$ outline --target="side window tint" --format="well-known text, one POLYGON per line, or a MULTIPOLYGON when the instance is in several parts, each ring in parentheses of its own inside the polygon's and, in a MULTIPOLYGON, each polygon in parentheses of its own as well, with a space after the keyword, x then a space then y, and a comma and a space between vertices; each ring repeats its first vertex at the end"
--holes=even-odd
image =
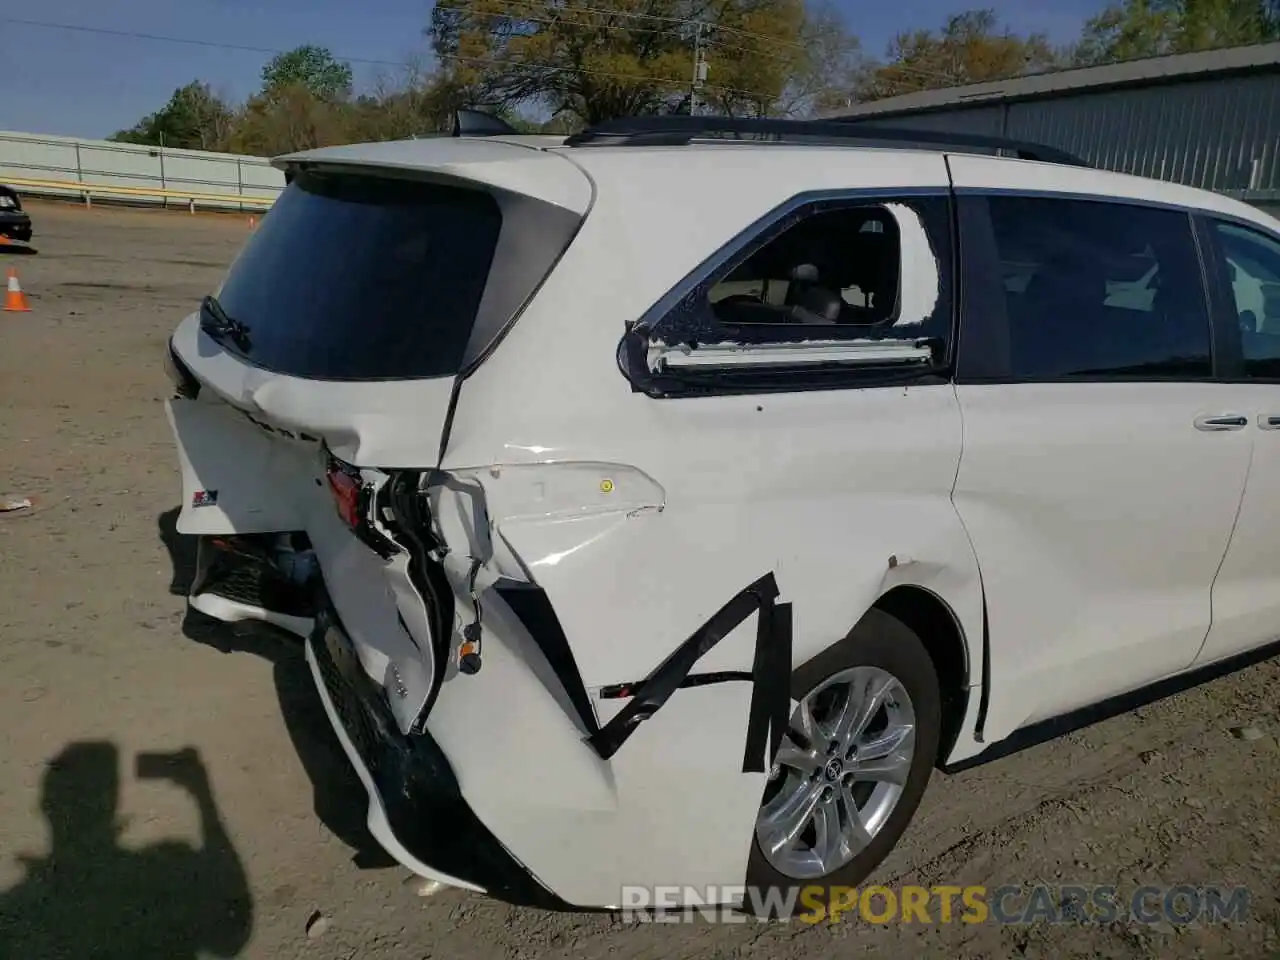
POLYGON ((1189 218, 1185 213, 1109 202, 1049 198, 991 197, 989 203, 997 249, 1003 273, 1013 375, 1019 379, 1086 378, 1200 379, 1212 375, 1210 322, 1189 218))
POLYGON ((1247 376, 1270 379, 1280 379, 1280 240, 1236 224, 1217 222, 1215 226, 1220 256, 1226 261, 1239 326, 1247 376))

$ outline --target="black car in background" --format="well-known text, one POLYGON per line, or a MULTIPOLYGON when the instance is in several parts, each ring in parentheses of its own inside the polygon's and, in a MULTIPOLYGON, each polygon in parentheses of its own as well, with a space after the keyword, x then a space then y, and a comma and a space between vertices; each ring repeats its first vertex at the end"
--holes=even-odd
POLYGON ((22 242, 30 242, 32 235, 32 226, 30 217, 23 209, 17 191, 0 183, 0 237, 22 242))

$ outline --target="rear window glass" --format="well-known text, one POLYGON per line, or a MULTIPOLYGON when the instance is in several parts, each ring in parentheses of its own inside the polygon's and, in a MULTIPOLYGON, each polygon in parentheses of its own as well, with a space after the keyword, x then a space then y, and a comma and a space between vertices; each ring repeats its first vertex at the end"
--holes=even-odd
POLYGON ((248 328, 247 341, 239 347, 228 340, 223 345, 263 368, 300 377, 345 380, 430 378, 455 374, 460 367, 485 288, 502 224, 500 208, 489 194, 464 188, 375 177, 302 173, 283 191, 233 266, 217 298, 228 315, 248 328))

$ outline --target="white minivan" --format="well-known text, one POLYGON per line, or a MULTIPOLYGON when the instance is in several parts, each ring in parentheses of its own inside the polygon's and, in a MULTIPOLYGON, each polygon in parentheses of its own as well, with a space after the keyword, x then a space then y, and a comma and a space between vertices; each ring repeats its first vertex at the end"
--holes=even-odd
POLYGON ((869 875, 904 833, 935 767, 951 771, 1266 654, 1280 626, 1280 474, 1280 221, 1218 194, 1096 170, 1052 150, 983 138, 859 128, 845 124, 668 117, 612 122, 565 139, 494 132, 320 149, 278 159, 289 182, 216 291, 172 335, 170 415, 185 485, 179 531, 200 539, 191 606, 223 621, 262 619, 301 635, 332 727, 369 794, 368 826, 395 859, 422 876, 526 903, 614 908, 626 886, 748 891, 849 886, 869 875))

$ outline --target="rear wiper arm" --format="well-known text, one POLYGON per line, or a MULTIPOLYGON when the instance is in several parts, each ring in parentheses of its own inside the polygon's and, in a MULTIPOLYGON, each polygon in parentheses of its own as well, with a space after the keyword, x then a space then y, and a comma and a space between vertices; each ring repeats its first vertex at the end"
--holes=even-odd
POLYGON ((249 327, 229 315, 214 296, 208 294, 202 301, 200 311, 201 329, 216 338, 229 337, 242 351, 250 348, 249 327))

